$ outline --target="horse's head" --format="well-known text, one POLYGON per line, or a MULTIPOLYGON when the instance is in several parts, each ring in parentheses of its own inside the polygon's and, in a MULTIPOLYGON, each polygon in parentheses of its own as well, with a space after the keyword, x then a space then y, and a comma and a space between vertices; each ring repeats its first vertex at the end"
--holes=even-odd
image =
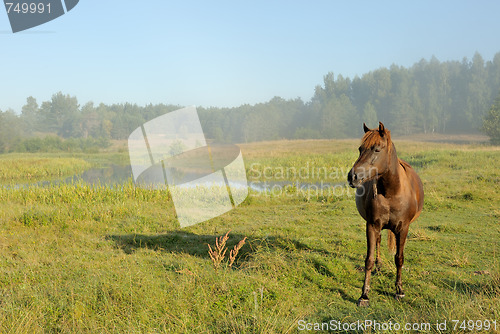
POLYGON ((351 187, 358 187, 370 180, 377 178, 388 170, 391 155, 393 148, 389 130, 386 130, 383 124, 379 121, 379 127, 375 129, 369 129, 364 123, 363 126, 365 134, 364 135, 359 150, 360 154, 353 166, 348 175, 348 182, 351 187))

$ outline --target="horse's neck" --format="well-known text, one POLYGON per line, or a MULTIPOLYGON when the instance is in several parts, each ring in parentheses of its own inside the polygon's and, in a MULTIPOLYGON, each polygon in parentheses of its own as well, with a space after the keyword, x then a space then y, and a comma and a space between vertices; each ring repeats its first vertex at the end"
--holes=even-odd
POLYGON ((381 182, 384 189, 384 193, 387 195, 398 192, 401 185, 401 181, 399 175, 398 168, 399 170, 399 161, 396 150, 393 143, 391 143, 392 147, 391 148, 391 152, 388 163, 388 168, 386 172, 380 177, 379 182, 381 182))

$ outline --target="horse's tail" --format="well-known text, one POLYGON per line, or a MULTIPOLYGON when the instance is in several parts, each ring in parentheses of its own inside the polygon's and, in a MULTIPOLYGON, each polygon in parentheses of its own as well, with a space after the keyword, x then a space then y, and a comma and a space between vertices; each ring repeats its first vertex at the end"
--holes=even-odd
POLYGON ((390 230, 386 230, 388 231, 387 235, 388 239, 387 239, 389 251, 393 254, 397 253, 396 252, 396 245, 395 234, 390 230))

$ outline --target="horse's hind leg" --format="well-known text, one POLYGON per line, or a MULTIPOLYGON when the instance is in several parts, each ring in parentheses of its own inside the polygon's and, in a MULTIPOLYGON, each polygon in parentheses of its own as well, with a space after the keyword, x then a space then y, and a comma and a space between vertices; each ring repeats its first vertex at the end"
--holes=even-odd
POLYGON ((375 254, 375 250, 378 237, 380 235, 380 231, 375 228, 372 223, 367 223, 366 227, 367 245, 367 255, 365 261, 365 278, 362 290, 362 294, 358 301, 358 306, 369 306, 368 293, 370 289, 370 285, 371 272, 374 266, 375 260, 374 256, 375 254))
POLYGON ((401 232, 396 234, 396 245, 397 249, 395 257, 395 262, 397 270, 395 288, 396 286, 396 290, 395 299, 399 300, 406 296, 405 295, 402 286, 402 279, 401 277, 402 273, 402 269, 404 262, 404 250, 406 239, 408 232, 408 226, 401 231, 401 232))

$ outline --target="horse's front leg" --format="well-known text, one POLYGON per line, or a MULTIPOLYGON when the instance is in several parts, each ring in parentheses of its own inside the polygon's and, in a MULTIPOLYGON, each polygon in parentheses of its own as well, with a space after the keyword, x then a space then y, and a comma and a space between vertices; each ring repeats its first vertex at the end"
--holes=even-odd
POLYGON ((396 277, 396 282, 395 284, 396 290, 395 299, 399 300, 405 297, 404 292, 402 288, 402 269, 404 262, 404 249, 407 236, 408 232, 408 227, 399 232, 401 233, 396 233, 396 244, 397 250, 395 256, 395 262, 397 270, 396 277))
POLYGON ((367 244, 367 255, 365 261, 365 278, 362 290, 362 294, 358 301, 358 306, 369 306, 368 293, 370 289, 370 284, 371 272, 374 266, 375 260, 374 255, 377 241, 380 234, 380 230, 375 227, 373 223, 367 222, 366 228, 367 244))
POLYGON ((375 271, 377 274, 380 270, 381 263, 380 256, 380 251, 381 237, 381 233, 378 233, 376 244, 376 252, 375 267, 375 271))

